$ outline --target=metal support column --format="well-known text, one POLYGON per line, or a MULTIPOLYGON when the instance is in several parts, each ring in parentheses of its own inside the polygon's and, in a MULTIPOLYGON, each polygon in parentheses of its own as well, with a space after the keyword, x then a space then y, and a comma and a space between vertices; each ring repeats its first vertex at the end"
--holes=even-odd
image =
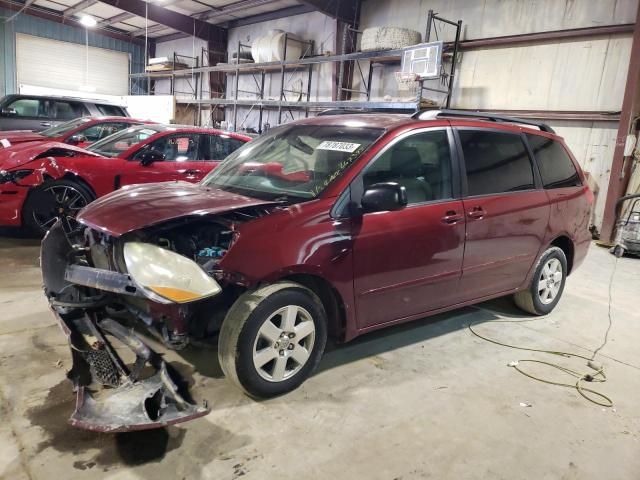
POLYGON ((640 6, 638 6, 626 83, 616 141, 610 174, 606 199, 603 216, 603 222, 600 235, 602 241, 611 242, 614 238, 614 230, 618 212, 616 205, 619 198, 625 195, 630 178, 633 159, 624 156, 624 149, 627 135, 634 132, 630 131, 634 123, 634 119, 640 115, 640 6))

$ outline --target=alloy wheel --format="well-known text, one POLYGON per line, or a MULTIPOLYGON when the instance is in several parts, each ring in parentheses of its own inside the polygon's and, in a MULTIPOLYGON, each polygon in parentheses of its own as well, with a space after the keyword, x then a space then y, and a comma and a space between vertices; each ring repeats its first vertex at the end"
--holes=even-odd
POLYGON ((52 203, 46 207, 40 210, 34 210, 32 214, 34 220, 39 227, 44 231, 49 230, 58 219, 62 220, 64 229, 68 232, 74 229, 72 222, 79 210, 80 210, 89 203, 87 199, 83 193, 75 187, 68 185, 51 185, 43 190, 51 195, 52 203))
POLYGON ((561 262, 556 258, 550 258, 542 270, 538 282, 538 294, 541 302, 546 305, 551 303, 554 301, 558 294, 562 285, 563 277, 563 270, 561 262))
POLYGON ((289 305, 275 311, 261 326, 256 337, 253 350, 253 362, 257 372, 263 379, 272 382, 279 382, 294 376, 308 361, 314 345, 316 331, 314 322, 308 311, 300 306, 294 305, 289 305))

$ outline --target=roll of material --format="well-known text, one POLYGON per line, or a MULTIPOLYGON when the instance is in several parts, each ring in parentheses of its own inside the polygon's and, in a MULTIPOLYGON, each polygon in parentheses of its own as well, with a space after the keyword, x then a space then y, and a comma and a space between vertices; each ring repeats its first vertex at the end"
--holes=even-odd
POLYGON ((398 49, 421 43, 421 33, 410 29, 395 27, 374 27, 363 30, 361 41, 361 51, 372 51, 398 49))
POLYGON ((279 30, 271 30, 265 35, 256 39, 251 48, 252 57, 256 63, 299 59, 301 55, 303 45, 298 42, 287 42, 286 60, 284 57, 285 43, 285 37, 287 34, 289 38, 299 39, 296 35, 279 30))

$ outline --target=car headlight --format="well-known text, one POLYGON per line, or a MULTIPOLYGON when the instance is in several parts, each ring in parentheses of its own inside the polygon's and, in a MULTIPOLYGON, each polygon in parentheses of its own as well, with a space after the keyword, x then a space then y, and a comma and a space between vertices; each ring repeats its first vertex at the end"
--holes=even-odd
POLYGON ((126 242, 123 250, 124 258, 127 269, 132 278, 137 284, 163 298, 176 303, 184 303, 198 300, 218 294, 222 290, 217 282, 203 271, 197 263, 175 252, 148 243, 136 242, 126 242))
POLYGON ((0 170, 0 184, 11 182, 15 183, 19 180, 26 177, 32 173, 33 173, 33 170, 24 169, 20 170, 16 170, 10 171, 0 170))

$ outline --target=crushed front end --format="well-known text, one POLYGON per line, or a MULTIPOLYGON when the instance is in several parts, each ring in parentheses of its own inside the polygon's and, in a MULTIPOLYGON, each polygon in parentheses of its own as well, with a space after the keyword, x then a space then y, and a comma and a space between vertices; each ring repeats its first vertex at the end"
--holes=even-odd
POLYGON ((70 419, 72 425, 89 430, 113 432, 156 428, 201 417, 209 412, 208 405, 198 406, 187 400, 188 394, 179 389, 161 355, 152 350, 144 338, 150 336, 168 348, 179 350, 196 341, 205 342, 219 327, 229 306, 242 291, 242 286, 227 280, 216 265, 233 242, 234 221, 221 218, 214 220, 180 221, 115 237, 91 228, 79 228, 73 233, 66 233, 59 221, 46 235, 42 244, 41 261, 45 293, 52 309, 69 341, 74 365, 68 374, 77 395, 76 409, 70 419))

